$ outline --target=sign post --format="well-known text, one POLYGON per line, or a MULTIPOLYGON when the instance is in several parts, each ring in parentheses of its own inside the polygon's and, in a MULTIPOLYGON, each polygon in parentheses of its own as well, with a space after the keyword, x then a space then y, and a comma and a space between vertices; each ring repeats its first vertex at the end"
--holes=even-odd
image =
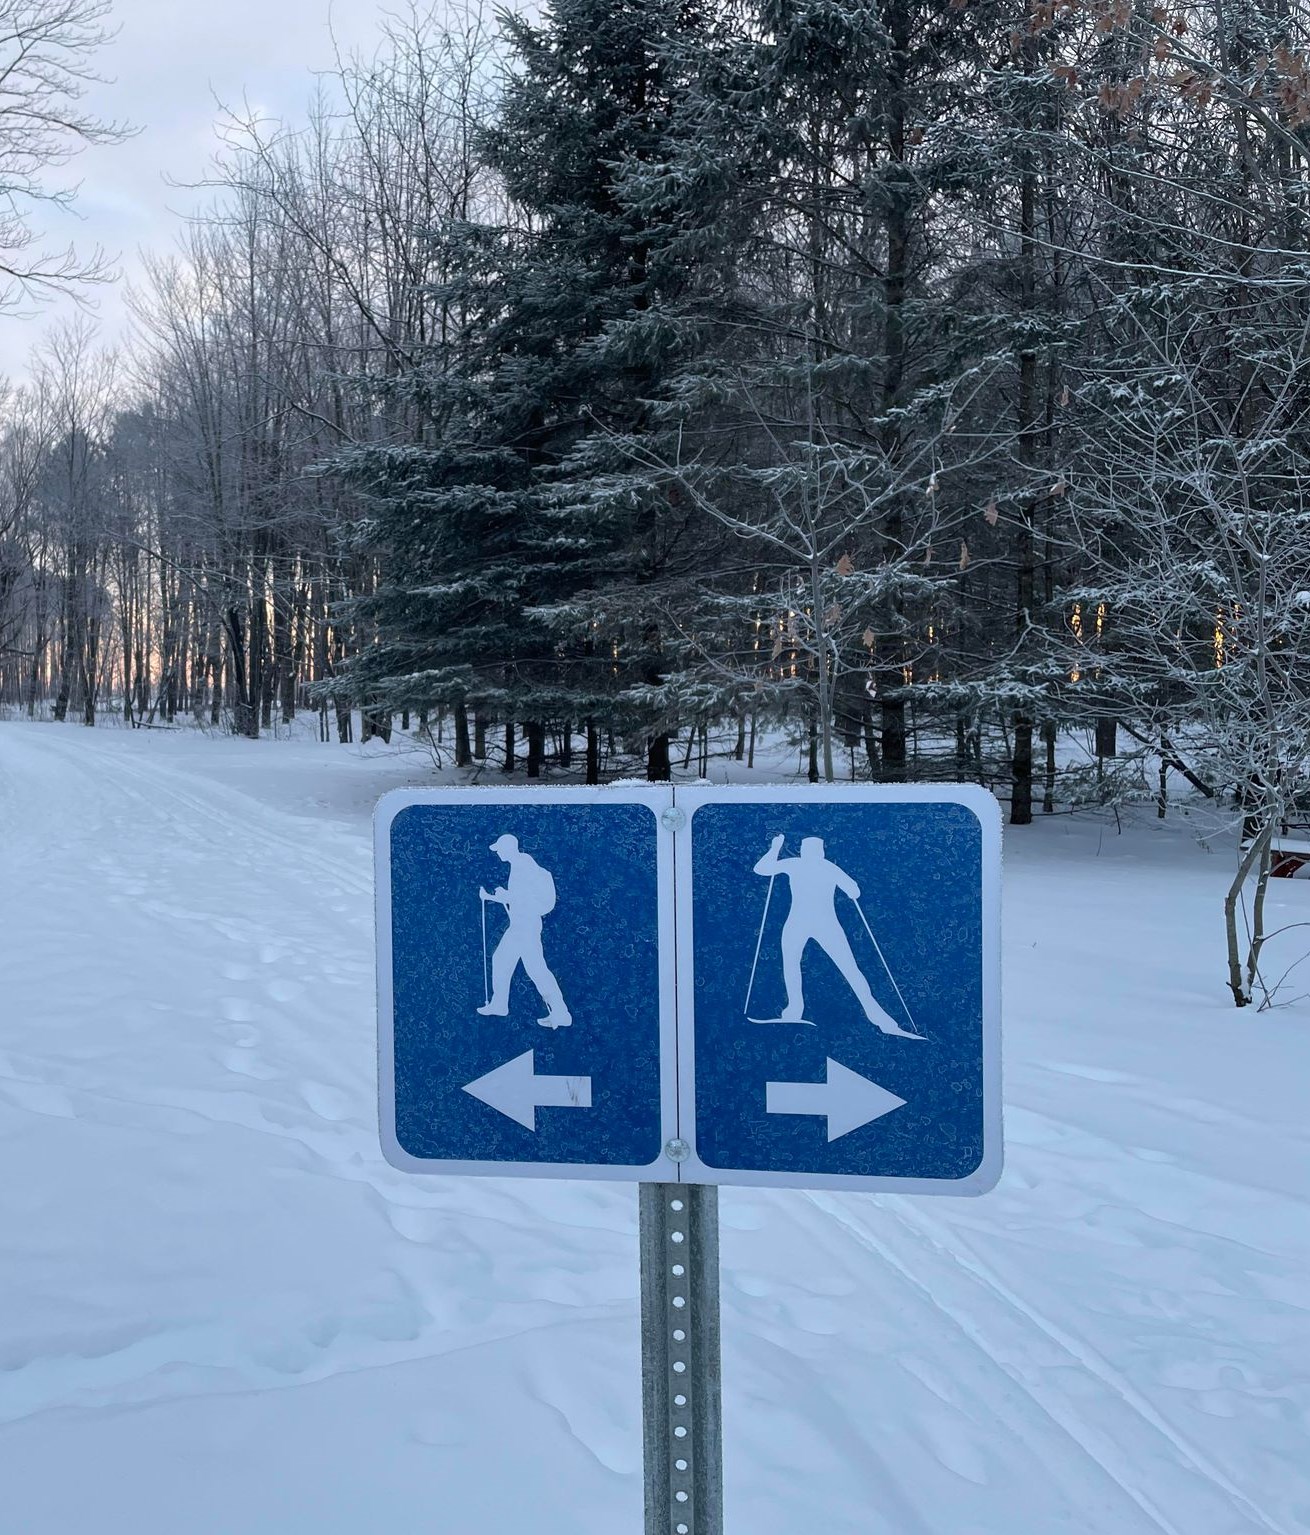
POLYGON ((723 1535, 717 1184, 957 1195, 986 1193, 1001 1173, 999 917, 1000 815, 994 798, 975 786, 658 787, 399 791, 382 799, 377 817, 380 1124, 385 1155, 411 1172, 614 1179, 639 1183, 646 1535, 723 1535))
POLYGON ((645 1511, 645 1535, 722 1535, 721 1382, 717 1187, 705 1185, 662 1183, 642 1185, 639 1191, 645 1511))

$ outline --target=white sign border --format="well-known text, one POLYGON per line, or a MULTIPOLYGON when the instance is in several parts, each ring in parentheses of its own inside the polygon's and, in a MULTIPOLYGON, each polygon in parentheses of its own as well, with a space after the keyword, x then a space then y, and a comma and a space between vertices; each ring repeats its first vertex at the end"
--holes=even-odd
POLYGON ((679 832, 675 859, 678 989, 678 1095, 682 1110, 682 1137, 692 1149, 677 1174, 682 1182, 720 1185, 977 1197, 993 1189, 1003 1170, 1003 1118, 1001 1060, 1001 893, 1002 847, 1000 806, 993 795, 976 784, 907 785, 808 784, 804 785, 689 785, 675 789, 675 803, 687 817, 679 832), (975 813, 981 827, 982 1005, 983 1158, 978 1167, 961 1179, 944 1179, 723 1169, 706 1165, 696 1153, 695 1042, 695 1001, 692 917, 692 826, 696 812, 705 805, 729 803, 817 803, 873 803, 958 804, 975 813))
POLYGON ((518 787, 444 786, 396 789, 382 796, 375 810, 374 833, 379 1129, 385 1161, 403 1172, 426 1174, 597 1180, 624 1182, 675 1182, 679 1177, 680 1167, 663 1153, 663 1146, 678 1135, 677 1045, 675 1011, 674 833, 662 819, 673 803, 669 785, 518 787), (648 1165, 618 1165, 416 1158, 400 1146, 396 1132, 392 926, 391 829, 395 818, 412 806, 457 804, 533 806, 639 804, 653 812, 656 830, 659 967, 661 1154, 648 1165))

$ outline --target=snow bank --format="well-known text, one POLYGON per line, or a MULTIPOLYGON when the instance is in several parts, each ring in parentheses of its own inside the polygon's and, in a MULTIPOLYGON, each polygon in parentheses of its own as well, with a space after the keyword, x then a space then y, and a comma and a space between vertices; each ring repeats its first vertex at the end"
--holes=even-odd
MULTIPOLYGON (((460 1535, 604 1535, 641 1528, 635 1193, 619 1186, 409 1178, 384 1165, 376 1143, 369 808, 384 788, 432 778, 427 757, 411 752, 11 724, 0 727, 0 929, 5 977, 0 1015, 0 1478, 5 1533, 51 1535, 82 1529, 138 1535, 356 1535, 386 1527, 460 1535)), ((1218 912, 1231 849, 1207 853, 1182 822, 1115 827, 1058 817, 1008 839, 1006 928, 1007 1172, 997 1193, 975 1202, 724 1191, 722 1205, 728 1531, 776 1535, 819 1529, 872 1535, 1289 1534, 1310 1528, 1310 1135, 1303 1103, 1310 1058, 1307 1008, 1240 1015, 1224 1003, 1218 912)), ((1280 921, 1310 921, 1310 885, 1283 881, 1276 890, 1280 921)))

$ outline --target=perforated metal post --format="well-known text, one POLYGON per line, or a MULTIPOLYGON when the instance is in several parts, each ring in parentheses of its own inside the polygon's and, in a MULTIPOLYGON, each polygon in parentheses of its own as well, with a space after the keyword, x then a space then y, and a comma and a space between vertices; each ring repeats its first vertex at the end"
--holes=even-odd
POLYGON ((722 1535, 722 1481, 718 1217, 717 1187, 675 1183, 640 1186, 640 1248, 645 1486, 645 1535, 722 1535))

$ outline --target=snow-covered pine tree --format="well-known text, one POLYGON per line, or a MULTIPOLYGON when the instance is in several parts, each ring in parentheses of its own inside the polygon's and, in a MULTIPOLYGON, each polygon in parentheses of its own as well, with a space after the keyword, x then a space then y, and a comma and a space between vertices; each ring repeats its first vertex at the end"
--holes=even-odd
POLYGON ((697 507, 646 468, 689 423, 676 394, 686 369, 732 321, 735 167, 727 160, 701 79, 724 43, 708 9, 674 0, 556 0, 539 26, 517 19, 508 24, 518 66, 488 144, 490 157, 528 223, 515 281, 524 301, 506 306, 496 333, 512 385, 528 393, 537 413, 532 481, 534 620, 550 630, 555 661, 537 707, 555 719, 586 722, 589 778, 595 778, 597 741, 602 726, 643 751, 652 780, 670 775, 669 740, 686 708, 677 683, 694 620, 687 606, 688 579, 714 560, 697 507))
POLYGON ((973 247, 966 277, 977 366, 987 368, 991 395, 959 425, 961 431, 990 443, 984 475, 976 481, 976 513, 967 541, 971 562, 968 663, 957 668, 955 690, 962 715, 996 720, 1004 743, 1010 787, 1010 822, 1020 826, 1033 820, 1035 738, 1040 727, 1046 749, 1045 809, 1052 809, 1060 673, 1046 642, 1053 595, 1067 555, 1065 480, 1061 467, 1065 357, 1083 334, 1087 318, 1070 300, 1087 223, 1087 207, 1067 126, 1066 61, 1079 38, 1094 31, 1082 8, 1031 3, 1020 12, 996 9, 986 23, 988 66, 973 97, 973 160, 960 210, 973 247))
POLYGON ((547 728, 587 728, 587 779, 598 779, 601 734, 639 740, 650 777, 668 776, 670 713, 651 698, 662 685, 675 639, 659 596, 674 574, 705 557, 685 508, 631 467, 615 441, 660 431, 657 404, 676 359, 685 359, 711 306, 706 290, 717 201, 712 191, 659 180, 673 159, 669 137, 688 123, 679 107, 703 25, 694 8, 667 0, 558 0, 536 25, 515 17, 505 21, 512 65, 495 123, 484 136, 483 153, 508 198, 508 213, 498 223, 451 230, 445 307, 459 322, 410 372, 382 386, 425 401, 429 426, 419 443, 350 452, 339 465, 372 506, 368 535, 387 549, 387 581, 360 610, 375 627, 378 641, 352 667, 352 684, 419 707, 452 704, 527 730, 529 774, 540 772, 547 728))
POLYGON ((749 345, 718 345, 685 362, 674 397, 694 404, 675 459, 664 460, 698 504, 733 533, 739 553, 728 581, 707 570, 700 597, 722 620, 701 627, 717 648, 701 647, 699 673, 706 682, 736 675, 801 715, 812 737, 812 773, 833 774, 833 720, 840 694, 847 740, 862 735, 884 777, 907 776, 906 703, 909 685, 939 674, 962 568, 960 519, 977 514, 972 492, 994 443, 990 433, 954 434, 956 422, 987 393, 989 359, 976 358, 976 322, 948 234, 961 222, 953 207, 981 166, 972 130, 971 69, 980 56, 979 20, 945 3, 831 4, 824 0, 767 0, 740 20, 736 44, 697 73, 720 138, 748 168, 735 192, 739 313, 750 310, 749 345), (868 715, 872 690, 880 713, 880 751, 868 715), (733 628, 749 645, 722 647, 733 628))

